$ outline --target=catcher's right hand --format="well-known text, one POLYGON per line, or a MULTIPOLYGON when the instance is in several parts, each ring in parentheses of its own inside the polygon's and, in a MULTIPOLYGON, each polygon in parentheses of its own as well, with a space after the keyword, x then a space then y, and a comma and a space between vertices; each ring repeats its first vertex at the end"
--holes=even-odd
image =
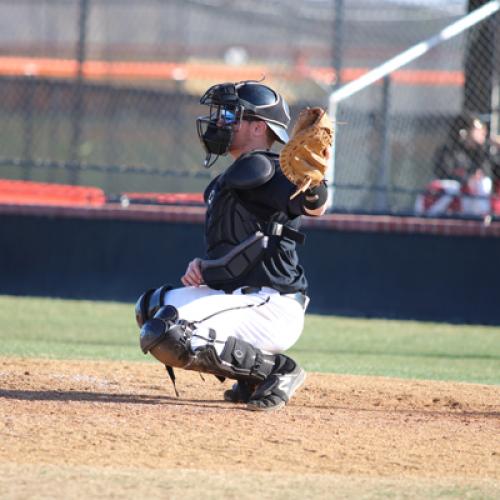
POLYGON ((325 110, 317 107, 302 110, 292 131, 290 140, 283 148, 280 154, 280 164, 284 174, 297 188, 296 192, 290 197, 292 199, 309 188, 318 186, 323 181, 331 152, 334 131, 332 123, 325 110))
POLYGON ((198 287, 205 283, 201 272, 201 258, 196 258, 189 262, 189 263, 185 273, 181 278, 181 281, 184 286, 193 286, 198 287))

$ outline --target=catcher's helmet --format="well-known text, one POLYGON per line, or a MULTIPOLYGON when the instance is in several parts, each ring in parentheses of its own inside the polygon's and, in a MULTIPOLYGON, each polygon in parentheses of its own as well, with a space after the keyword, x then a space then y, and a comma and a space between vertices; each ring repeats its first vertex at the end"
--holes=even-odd
POLYGON ((269 87, 255 81, 244 81, 236 83, 224 83, 213 86, 207 90, 200 100, 201 104, 211 106, 209 115, 197 118, 197 128, 199 137, 207 153, 206 166, 210 166, 209 160, 211 155, 224 155, 228 153, 233 136, 233 124, 244 119, 250 120, 252 119, 265 121, 279 142, 285 144, 288 140, 287 128, 290 122, 290 111, 287 103, 282 96, 269 87), (223 124, 219 123, 222 118, 223 124))

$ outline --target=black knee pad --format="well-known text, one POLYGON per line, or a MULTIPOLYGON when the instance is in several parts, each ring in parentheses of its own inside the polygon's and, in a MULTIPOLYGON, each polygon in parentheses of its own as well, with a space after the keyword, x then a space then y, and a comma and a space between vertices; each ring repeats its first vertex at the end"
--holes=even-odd
POLYGON ((153 317, 163 304, 163 300, 166 293, 174 288, 173 286, 167 284, 155 289, 149 289, 140 296, 135 305, 135 314, 137 323, 140 328, 146 323, 145 322, 153 317))
POLYGON ((192 355, 190 350, 189 343, 192 333, 187 323, 176 323, 178 316, 177 308, 168 305, 160 308, 156 313, 154 317, 145 322, 140 333, 140 346, 145 355, 149 352, 157 359, 165 365, 173 367, 185 367, 189 362, 192 355))
POLYGON ((157 312, 154 317, 146 321, 143 325, 140 332, 140 342, 141 350, 146 354, 160 342, 164 340, 168 330, 175 322, 178 318, 178 312, 176 308, 170 305, 168 305, 160 308, 157 312))

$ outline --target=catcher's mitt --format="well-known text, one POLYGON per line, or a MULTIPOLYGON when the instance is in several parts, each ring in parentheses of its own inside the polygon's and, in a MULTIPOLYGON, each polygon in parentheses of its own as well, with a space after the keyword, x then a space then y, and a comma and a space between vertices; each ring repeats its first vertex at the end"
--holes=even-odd
POLYGON ((327 167, 333 140, 333 125, 325 110, 318 107, 306 108, 302 110, 293 128, 289 142, 282 149, 280 155, 280 163, 283 173, 291 182, 297 186, 297 190, 290 198, 292 199, 309 188, 318 186, 323 181, 327 167))

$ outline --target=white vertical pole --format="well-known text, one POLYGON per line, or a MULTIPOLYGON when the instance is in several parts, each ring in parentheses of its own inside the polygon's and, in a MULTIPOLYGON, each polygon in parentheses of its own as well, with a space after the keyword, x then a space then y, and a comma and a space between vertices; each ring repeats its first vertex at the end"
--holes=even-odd
POLYGON ((332 149, 330 155, 328 166, 325 176, 327 183, 328 193, 327 210, 330 212, 334 204, 334 197, 335 169, 336 146, 337 132, 336 118, 337 110, 337 105, 334 101, 330 100, 328 112, 329 116, 332 121, 334 127, 334 131, 332 149))

